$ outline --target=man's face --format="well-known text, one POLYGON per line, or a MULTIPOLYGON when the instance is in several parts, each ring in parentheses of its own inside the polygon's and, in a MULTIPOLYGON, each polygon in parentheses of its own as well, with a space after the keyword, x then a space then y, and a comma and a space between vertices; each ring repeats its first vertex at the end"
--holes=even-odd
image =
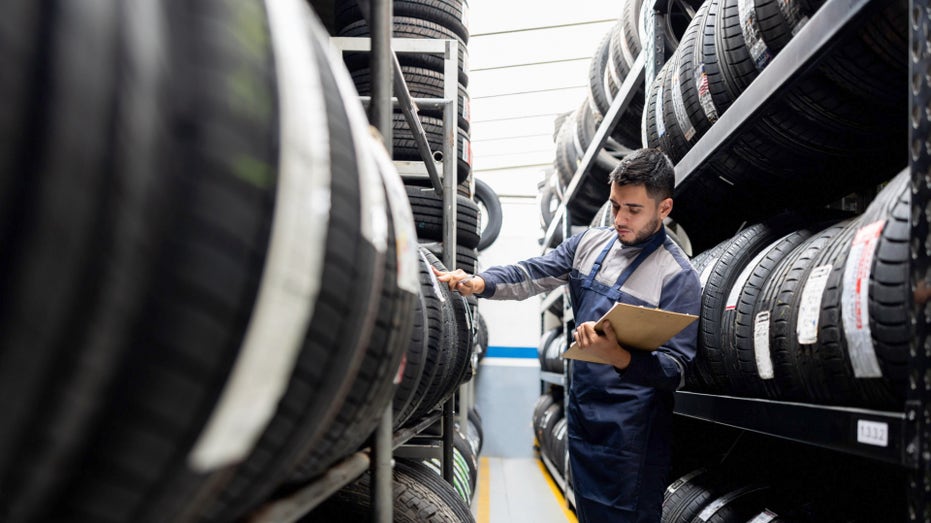
POLYGON ((623 244, 630 245, 641 243, 660 228, 663 220, 672 210, 672 199, 668 198, 658 202, 648 195, 644 185, 620 185, 611 183, 610 202, 612 207, 613 223, 619 239, 623 244))

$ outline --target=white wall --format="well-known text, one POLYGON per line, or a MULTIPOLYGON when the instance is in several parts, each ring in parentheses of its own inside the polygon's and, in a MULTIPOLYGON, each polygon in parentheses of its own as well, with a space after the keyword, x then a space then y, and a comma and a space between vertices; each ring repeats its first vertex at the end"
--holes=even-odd
MULTIPOLYGON (((509 264, 541 254, 541 249, 537 241, 542 235, 539 225, 539 214, 537 200, 530 198, 502 197, 503 224, 501 232, 496 242, 480 254, 479 264, 483 269, 493 265, 509 264)), ((540 297, 535 297, 521 302, 511 301, 482 300, 479 309, 488 326, 490 346, 516 347, 536 347, 540 337, 540 297)))

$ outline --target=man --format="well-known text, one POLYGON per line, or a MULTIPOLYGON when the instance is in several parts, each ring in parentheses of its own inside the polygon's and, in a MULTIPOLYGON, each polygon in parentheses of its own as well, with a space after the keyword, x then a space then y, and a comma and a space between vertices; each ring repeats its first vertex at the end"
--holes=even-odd
POLYGON ((573 333, 581 348, 608 361, 611 365, 572 361, 567 415, 570 465, 579 521, 585 523, 660 522, 662 498, 668 479, 673 401, 673 392, 684 383, 684 373, 696 352, 697 324, 693 323, 655 352, 628 350, 618 344, 610 324, 600 333, 594 329, 595 323, 616 301, 698 315, 701 290, 698 276, 679 247, 666 234, 662 223, 673 207, 674 170, 666 155, 655 149, 640 149, 626 156, 610 175, 613 227, 593 228, 572 237, 547 254, 507 266, 493 267, 473 277, 460 270, 436 273, 439 279, 462 294, 494 299, 524 299, 568 283, 577 328, 573 333))

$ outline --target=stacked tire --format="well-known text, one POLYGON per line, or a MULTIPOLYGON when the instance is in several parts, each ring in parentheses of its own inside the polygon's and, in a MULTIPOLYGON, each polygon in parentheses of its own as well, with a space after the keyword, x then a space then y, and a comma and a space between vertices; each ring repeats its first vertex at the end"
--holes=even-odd
MULTIPOLYGON (((470 123, 468 85, 468 6, 465 0, 398 0, 392 2, 393 10, 392 33, 395 38, 454 40, 458 45, 458 117, 455 125, 457 140, 457 180, 465 197, 472 197, 471 152, 469 137, 470 123)), ((444 60, 442 56, 422 53, 398 53, 398 61, 412 98, 445 99, 444 80, 444 60)), ((336 35, 346 37, 368 37, 370 30, 356 0, 339 0, 335 4, 336 35)), ((394 113, 392 158, 396 160, 417 161, 421 160, 412 131, 399 109, 394 113)), ((443 109, 424 109, 419 111, 419 117, 436 161, 442 158, 444 138, 443 109)), ((371 95, 372 85, 371 61, 369 53, 345 53, 344 58, 360 95, 371 95)))
POLYGON ((563 406, 563 397, 561 389, 554 389, 549 392, 540 396, 535 404, 532 419, 537 446, 542 456, 546 457, 553 465, 562 478, 565 478, 565 464, 568 456, 567 443, 567 429, 563 406))
POLYGON ((361 445, 390 401, 401 361, 411 340, 419 297, 413 216, 395 195, 405 193, 399 176, 371 136, 347 70, 329 58, 327 34, 305 4, 299 0, 196 3, 23 3, 9 12, 0 53, 18 69, 2 83, 17 99, 15 115, 2 118, 3 136, 21 136, 0 145, 10 181, 3 185, 0 231, 4 247, 0 257, 0 382, 6 418, 0 430, 0 519, 7 521, 229 521, 241 518, 286 482, 314 476, 361 445))
POLYGON ((901 408, 905 393, 909 336, 908 318, 908 250, 910 195, 907 170, 888 183, 862 215, 850 218, 809 219, 780 217, 755 225, 692 261, 702 274, 703 288, 698 357, 696 367, 697 380, 691 380, 691 388, 740 396, 877 408, 901 408))
MULTIPOLYGON (((703 164, 701 176, 690 176, 677 186, 674 218, 683 225, 700 224, 699 236, 694 238, 700 249, 706 249, 716 230, 737 228, 743 218, 757 220, 774 213, 788 200, 795 206, 827 204, 852 191, 880 183, 907 162, 900 144, 906 139, 899 121, 907 106, 907 66, 900 57, 907 53, 907 10, 904 1, 872 6, 871 15, 844 40, 843 51, 831 55, 777 97, 719 153, 703 164)), ((813 15, 821 2, 753 0, 707 0, 692 19, 679 45, 646 92, 644 119, 645 144, 663 149, 675 163, 681 160, 813 15)))

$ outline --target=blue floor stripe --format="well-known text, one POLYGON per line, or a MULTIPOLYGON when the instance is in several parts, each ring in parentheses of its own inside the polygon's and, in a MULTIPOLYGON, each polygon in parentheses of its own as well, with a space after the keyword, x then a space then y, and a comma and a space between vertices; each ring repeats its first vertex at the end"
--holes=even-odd
POLYGON ((537 348, 535 347, 515 347, 489 346, 486 353, 487 357, 515 358, 534 359, 538 359, 537 348))

